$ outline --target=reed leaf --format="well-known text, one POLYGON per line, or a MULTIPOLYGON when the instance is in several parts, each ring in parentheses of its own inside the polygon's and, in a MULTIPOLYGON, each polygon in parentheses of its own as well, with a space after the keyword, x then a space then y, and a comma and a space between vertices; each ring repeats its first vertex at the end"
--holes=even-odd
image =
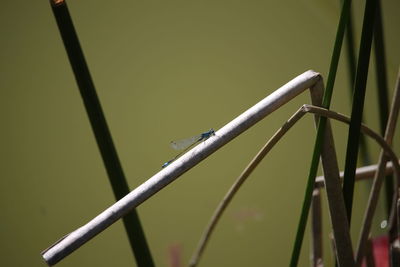
MULTIPOLYGON (((308 216, 312 199, 312 194, 319 163, 319 159, 321 152, 323 139, 325 132, 325 127, 327 122, 327 118, 321 117, 318 125, 317 132, 312 159, 307 182, 306 189, 301 212, 300 219, 298 224, 296 236, 290 262, 290 266, 297 266, 300 253, 308 216)), ((326 90, 324 94, 322 107, 329 109, 333 92, 333 89, 337 71, 344 34, 350 11, 351 4, 351 0, 344 0, 343 2, 333 50, 328 77, 326 90)))
MULTIPOLYGON (((347 58, 346 56, 347 61, 349 76, 350 77, 349 82, 349 89, 350 99, 353 95, 353 86, 355 81, 356 69, 356 60, 354 39, 353 24, 352 14, 350 10, 349 18, 346 26, 345 39, 345 48, 347 52, 347 58)), ((372 163, 370 158, 368 145, 363 134, 360 137, 360 147, 359 151, 360 155, 360 159, 364 165, 368 165, 372 163)))
MULTIPOLYGON (((386 63, 385 52, 384 39, 382 17, 381 4, 378 0, 376 15, 375 27, 374 36, 374 47, 375 63, 377 82, 378 107, 379 113, 380 131, 383 137, 384 134, 388 118, 389 103, 388 102, 388 87, 387 76, 386 63)), ((392 199, 394 189, 392 176, 387 176, 385 179, 385 202, 387 213, 388 215, 391 209, 392 199)))
POLYGON ((356 76, 355 79, 353 100, 351 116, 351 122, 348 134, 348 139, 345 162, 344 175, 343 193, 346 205, 348 223, 350 224, 353 198, 354 191, 355 175, 359 145, 361 123, 364 105, 367 77, 368 75, 369 63, 374 25, 374 21, 376 10, 377 0, 367 0, 366 2, 364 16, 358 60, 356 76))
MULTIPOLYGON (((54 0, 50 0, 51 6, 72 68, 92 127, 111 185, 115 197, 118 201, 130 192, 129 188, 122 169, 104 114, 92 79, 76 32, 68 9, 65 1, 54 0)), ((154 266, 151 255, 137 212, 133 210, 125 216, 123 220, 124 224, 132 250, 136 259, 138 266, 154 266)))

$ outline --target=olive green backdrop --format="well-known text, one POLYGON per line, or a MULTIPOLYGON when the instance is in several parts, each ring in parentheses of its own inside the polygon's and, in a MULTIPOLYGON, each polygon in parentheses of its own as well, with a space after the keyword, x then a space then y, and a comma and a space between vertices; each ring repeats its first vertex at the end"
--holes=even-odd
MULTIPOLYGON (((130 186, 134 188, 160 170, 162 163, 176 155, 168 144, 171 140, 187 137, 211 128, 218 129, 245 110, 297 75, 312 68, 326 77, 339 15, 339 1, 201 1, 77 1, 69 0, 68 5, 130 186)), ((0 208, 0 266, 45 266, 39 253, 59 238, 85 223, 115 201, 48 1, 14 1, 0 0, 0 208)), ((313 118, 307 117, 289 133, 264 161, 236 197, 218 226, 200 266, 288 266, 314 141, 313 118)), ((305 93, 239 137, 143 204, 138 209, 157 266, 168 266, 172 249, 178 251, 186 264, 214 208, 249 160, 264 143, 301 104, 311 102, 305 93)), ((118 222, 61 262, 57 266, 136 266, 122 224, 118 222)), ((383 9, 389 86, 392 91, 400 59, 398 31, 400 24, 400 1, 391 0, 383 2, 383 9)), ((343 52, 331 108, 349 115, 348 76, 343 52)), ((371 65, 367 91, 366 123, 378 131, 374 66, 371 65)), ((357 185, 352 232, 356 242, 362 213, 365 206, 367 183, 357 185)), ((334 123, 335 139, 342 169, 348 127, 334 123)), ((355 31, 359 40, 364 1, 354 1, 355 31)), ((308 266, 308 237, 304 242, 300 265, 308 266)), ((379 235, 379 224, 384 216, 381 205, 373 230, 379 235)), ((377 159, 378 147, 370 142, 373 159, 377 159)), ((332 262, 327 241, 325 259, 332 262)), ((394 148, 400 151, 398 133, 394 148)), ((330 225, 326 217, 325 232, 330 225)))

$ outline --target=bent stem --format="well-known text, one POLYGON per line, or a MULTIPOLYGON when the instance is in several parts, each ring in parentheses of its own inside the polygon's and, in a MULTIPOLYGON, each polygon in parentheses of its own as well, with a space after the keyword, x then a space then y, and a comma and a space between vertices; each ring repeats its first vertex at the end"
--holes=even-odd
MULTIPOLYGON (((302 207, 300 218, 298 225, 294 244, 290 261, 290 266, 295 267, 297 265, 300 254, 303 239, 312 198, 313 187, 317 173, 320 157, 322 150, 323 142, 326 129, 326 120, 323 116, 318 124, 317 135, 315 141, 313 153, 305 192, 302 207)), ((350 15, 351 0, 344 0, 342 6, 333 49, 329 70, 326 90, 323 98, 322 107, 329 109, 331 101, 340 55, 347 22, 350 15)), ((352 250, 346 255, 347 261, 352 261, 352 250)), ((341 200, 334 204, 341 206, 342 205, 341 200)), ((341 207, 338 215, 341 217, 346 216, 341 214, 341 207)), ((335 192, 338 188, 333 188, 335 192)), ((352 242, 347 240, 346 243, 352 242)), ((339 264, 343 264, 340 261, 339 264)))
POLYGON ((309 70, 296 77, 266 97, 244 112, 220 129, 210 138, 196 146, 176 160, 155 174, 124 197, 106 209, 84 225, 80 227, 49 247, 49 248, 42 252, 42 256, 47 263, 55 263, 61 260, 107 228, 145 201, 216 151, 282 106, 287 103, 292 99, 317 83, 321 82, 322 78, 319 73, 309 70))

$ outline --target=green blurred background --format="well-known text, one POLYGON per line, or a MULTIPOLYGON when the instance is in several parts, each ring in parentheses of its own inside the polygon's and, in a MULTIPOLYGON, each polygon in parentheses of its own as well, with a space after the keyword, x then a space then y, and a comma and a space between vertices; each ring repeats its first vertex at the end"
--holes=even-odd
MULTIPOLYGON (((68 6, 77 31, 129 184, 132 190, 161 169, 161 164, 176 155, 167 143, 213 128, 218 129, 245 110, 299 74, 309 69, 319 71, 326 79, 340 10, 339 1, 190 1, 70 1, 68 6)), ((87 222, 115 201, 48 1, 22 1, 0 0, 0 116, 2 125, 0 135, 0 199, 1 207, 0 240, 0 266, 46 266, 39 253, 61 237, 87 222)), ((287 266, 289 261, 314 142, 313 122, 310 115, 297 125, 262 163, 228 208, 199 266, 287 266)), ((214 208, 247 163, 264 143, 301 104, 311 102, 305 93, 230 143, 143 204, 138 209, 156 266, 169 266, 171 250, 179 250, 186 265, 214 208)), ((59 266, 136 266, 122 224, 118 222, 58 264, 59 266)), ((400 1, 392 0, 382 2, 389 88, 392 92, 400 60, 399 17, 400 1)), ((346 114, 350 113, 347 67, 343 52, 331 108, 346 114)), ((373 56, 368 81, 365 122, 379 131, 373 56)), ((356 243, 368 187, 366 182, 357 185, 352 228, 353 238, 356 243)), ((343 167, 348 127, 334 123, 335 138, 341 169, 343 167)), ((356 39, 359 40, 364 1, 353 1, 356 39)), ((300 266, 308 266, 309 243, 308 236, 303 245, 300 266)), ((374 234, 380 234, 379 225, 384 216, 382 203, 374 224, 374 234)), ((375 162, 379 149, 374 143, 368 142, 375 162)), ((325 247, 327 263, 332 262, 328 240, 325 247)), ((324 202, 325 234, 329 226, 324 202)), ((400 151, 397 133, 395 141, 395 151, 400 151)))

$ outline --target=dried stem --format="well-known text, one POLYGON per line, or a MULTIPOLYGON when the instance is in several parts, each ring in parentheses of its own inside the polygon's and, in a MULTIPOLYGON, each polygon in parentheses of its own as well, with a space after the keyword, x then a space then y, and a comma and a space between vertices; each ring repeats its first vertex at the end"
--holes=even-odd
POLYGON ((312 217, 311 222, 311 261, 313 267, 323 267, 323 260, 322 255, 323 257, 322 226, 322 215, 321 198, 320 189, 315 187, 313 194, 312 204, 311 217, 312 217))
MULTIPOLYGON (((268 141, 248 165, 237 179, 218 206, 201 238, 197 249, 194 253, 191 259, 190 266, 196 266, 214 229, 215 228, 225 209, 241 186, 246 180, 257 166, 273 147, 286 133, 293 126, 308 112, 323 116, 349 124, 350 120, 349 118, 341 114, 321 108, 309 105, 303 105, 268 141)), ((375 132, 366 126, 362 124, 361 129, 362 132, 372 138, 383 148, 385 152, 390 158, 394 167, 397 177, 400 177, 400 166, 397 157, 391 148, 378 133, 375 132)))
MULTIPOLYGON (((358 168, 357 167, 356 174, 356 180, 358 181, 373 178, 378 168, 377 164, 373 165, 371 165, 358 168)), ((316 179, 315 183, 315 187, 316 187, 320 188, 325 186, 324 183, 324 176, 318 176, 316 179)), ((391 175, 393 172, 393 166, 391 162, 388 162, 385 169, 385 175, 391 175)), ((340 178, 343 179, 344 175, 344 171, 340 172, 340 178)))
MULTIPOLYGON (((385 178, 385 170, 386 164, 388 160, 388 156, 382 150, 379 157, 378 170, 375 175, 373 184, 371 190, 366 212, 364 218, 361 230, 356 257, 356 266, 361 266, 362 260, 364 256, 367 242, 370 230, 372 224, 372 220, 375 212, 378 201, 379 194, 380 190, 385 178)), ((385 133, 385 140, 388 145, 392 144, 395 128, 397 121, 400 108, 400 70, 396 84, 390 113, 385 133)), ((399 184, 397 183, 396 189, 399 184)))
POLYGON ((56 263, 77 249, 85 243, 142 203, 160 190, 165 187, 186 172, 236 137, 298 95, 322 80, 321 76, 317 73, 310 70, 298 76, 280 88, 240 115, 215 133, 216 134, 190 150, 168 166, 157 173, 152 177, 86 224, 68 235, 41 253, 47 263, 56 263))

